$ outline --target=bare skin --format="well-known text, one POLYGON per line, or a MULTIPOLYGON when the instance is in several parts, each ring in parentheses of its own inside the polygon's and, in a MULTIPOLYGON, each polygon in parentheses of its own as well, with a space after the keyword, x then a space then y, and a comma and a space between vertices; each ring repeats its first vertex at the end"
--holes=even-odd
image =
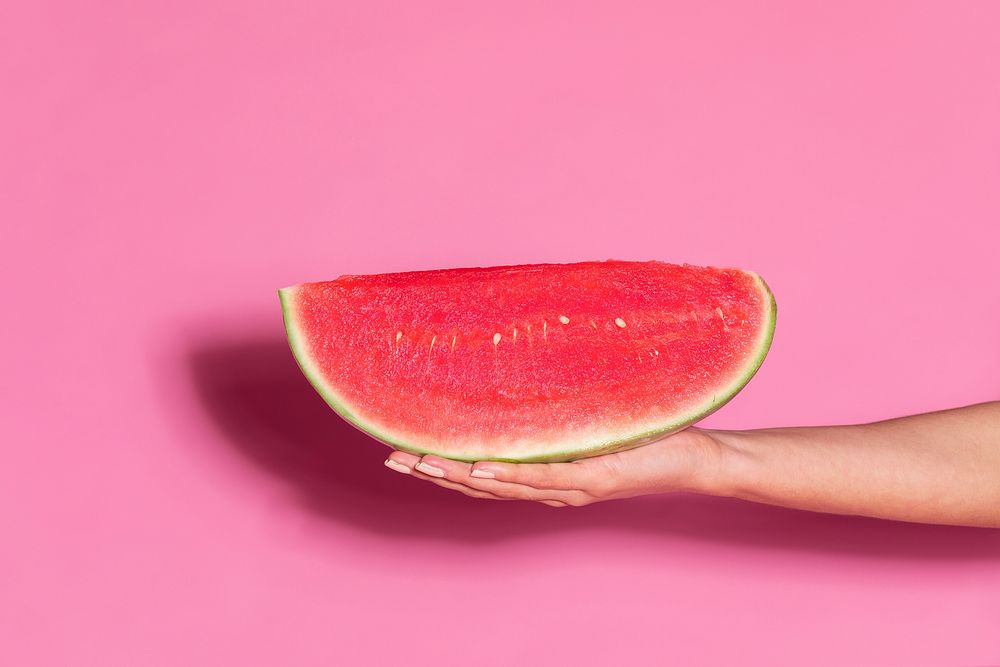
POLYGON ((422 457, 394 450, 385 463, 388 467, 477 498, 537 501, 553 507, 580 506, 606 500, 681 491, 731 497, 810 511, 858 515, 915 522, 990 527, 1000 527, 1000 400, 865 424, 727 431, 691 427, 653 443, 627 451, 566 463, 542 464, 513 464, 485 461, 472 464, 431 456, 422 457))

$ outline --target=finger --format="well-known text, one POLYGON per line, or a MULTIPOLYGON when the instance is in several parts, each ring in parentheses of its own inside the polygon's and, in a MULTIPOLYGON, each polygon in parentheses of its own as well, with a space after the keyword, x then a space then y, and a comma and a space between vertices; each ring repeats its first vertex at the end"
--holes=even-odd
POLYGON ((455 491, 474 498, 497 500, 510 500, 510 499, 477 489, 455 482, 446 479, 430 476, 415 470, 410 474, 416 478, 428 481, 438 486, 455 491))
MULTIPOLYGON (((410 473, 413 477, 429 481, 441 487, 457 491, 471 497, 484 499, 501 500, 535 500, 552 507, 565 507, 569 505, 578 505, 587 504, 587 500, 582 493, 573 498, 568 498, 564 501, 551 499, 540 499, 541 492, 532 493, 531 489, 525 487, 519 490, 517 485, 499 483, 495 488, 495 493, 470 486, 444 478, 428 475, 415 468, 410 473)), ((469 479, 473 482, 481 482, 485 480, 469 479)))
POLYGON ((415 465, 414 470, 428 474, 437 478, 444 478, 498 496, 510 499, 544 501, 554 501, 572 505, 585 504, 587 500, 585 493, 575 489, 566 490, 550 488, 537 488, 517 483, 471 476, 473 465, 430 455, 426 455, 415 465))
POLYGON ((423 472, 418 467, 421 461, 420 457, 406 452, 393 451, 385 462, 386 466, 399 472, 427 481, 431 481, 439 486, 460 492, 471 497, 499 500, 507 500, 507 499, 479 489, 472 488, 456 482, 423 472))
POLYGON ((434 477, 438 477, 447 478, 453 481, 460 481, 464 483, 469 477, 472 464, 431 455, 424 455, 416 465, 416 469, 434 477))
POLYGON ((471 468, 469 476, 479 479, 489 479, 531 487, 537 489, 549 489, 569 491, 585 490, 597 485, 597 475, 595 469, 583 462, 561 463, 541 463, 515 464, 487 461, 475 463, 471 468))
POLYGON ((577 490, 539 489, 520 484, 491 479, 477 478, 470 475, 473 465, 431 455, 420 457, 406 452, 394 451, 385 462, 387 466, 446 488, 453 489, 471 496, 501 500, 527 500, 550 503, 558 507, 570 505, 578 506, 588 504, 592 499, 584 492, 577 490))
POLYGON ((390 468, 404 474, 410 474, 420 460, 420 456, 397 450, 393 450, 385 461, 385 465, 390 468))

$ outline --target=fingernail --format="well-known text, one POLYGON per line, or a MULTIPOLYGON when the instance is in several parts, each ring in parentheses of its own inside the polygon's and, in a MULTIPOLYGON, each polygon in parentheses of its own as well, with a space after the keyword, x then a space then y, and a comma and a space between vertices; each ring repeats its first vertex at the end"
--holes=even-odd
POLYGON ((445 477, 445 470, 436 467, 422 461, 415 466, 415 469, 431 476, 441 478, 445 477))
POLYGON ((401 473, 408 474, 410 473, 410 469, 406 466, 390 459, 386 459, 384 463, 386 467, 401 473))
POLYGON ((472 477, 487 479, 495 479, 495 474, 491 471, 480 469, 473 469, 470 474, 471 478, 472 477))

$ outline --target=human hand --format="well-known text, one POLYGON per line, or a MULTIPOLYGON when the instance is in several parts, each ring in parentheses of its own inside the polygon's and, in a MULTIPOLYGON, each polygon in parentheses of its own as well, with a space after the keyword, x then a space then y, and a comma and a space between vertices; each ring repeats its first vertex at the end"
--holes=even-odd
POLYGON ((384 464, 392 469, 477 498, 501 500, 531 500, 555 507, 587 505, 598 501, 674 491, 702 491, 709 487, 717 476, 723 460, 724 444, 711 431, 690 427, 652 443, 625 451, 566 463, 505 463, 485 461, 472 464, 430 455, 420 456, 397 450, 391 453, 384 464))

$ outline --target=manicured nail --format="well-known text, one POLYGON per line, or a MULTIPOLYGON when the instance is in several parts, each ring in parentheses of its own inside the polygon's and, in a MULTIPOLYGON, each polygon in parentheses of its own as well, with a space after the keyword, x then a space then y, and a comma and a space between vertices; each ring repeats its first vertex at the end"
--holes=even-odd
POLYGON ((445 470, 436 467, 422 461, 415 466, 415 469, 420 471, 428 475, 441 478, 445 477, 445 470))
POLYGON ((384 463, 387 467, 398 472, 406 474, 410 474, 410 469, 406 466, 390 459, 387 459, 384 463))
POLYGON ((477 469, 473 469, 470 474, 471 477, 487 479, 495 479, 495 474, 489 470, 477 469))

